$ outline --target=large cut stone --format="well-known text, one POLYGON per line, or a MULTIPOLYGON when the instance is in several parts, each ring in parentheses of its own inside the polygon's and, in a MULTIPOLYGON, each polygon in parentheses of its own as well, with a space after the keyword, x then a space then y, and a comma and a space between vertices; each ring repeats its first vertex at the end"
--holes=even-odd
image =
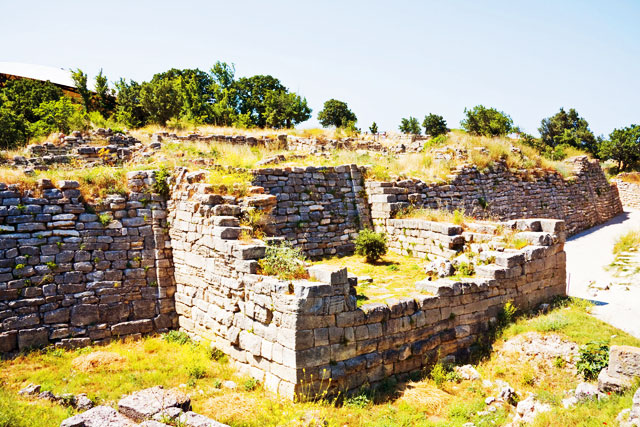
POLYGON ((184 425, 190 427, 229 427, 228 425, 220 423, 214 420, 207 417, 190 411, 183 414, 179 417, 180 422, 184 425))
POLYGON ((106 406, 97 406, 97 407, 62 421, 60 427, 134 427, 136 424, 119 413, 113 408, 106 406))
POLYGON ((164 390, 161 386, 157 386, 136 392, 121 399, 118 404, 120 412, 128 417, 137 421, 141 421, 149 419, 159 412, 171 407, 177 407, 187 411, 190 409, 190 401, 189 397, 180 391, 175 389, 164 390))

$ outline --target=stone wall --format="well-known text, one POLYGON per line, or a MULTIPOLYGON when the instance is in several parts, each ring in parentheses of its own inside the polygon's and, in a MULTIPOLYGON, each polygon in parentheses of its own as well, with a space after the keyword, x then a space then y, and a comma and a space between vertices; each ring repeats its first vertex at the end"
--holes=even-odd
POLYGON ((293 245, 301 248, 312 258, 334 255, 351 254, 354 249, 353 240, 361 228, 370 224, 369 208, 365 199, 363 169, 355 165, 346 165, 335 167, 314 167, 268 168, 254 170, 254 184, 263 187, 265 191, 277 197, 277 206, 273 212, 275 231, 275 235, 283 237, 293 245))
POLYGON ((617 186, 621 202, 625 207, 629 207, 635 209, 640 209, 640 182, 627 182, 620 179, 613 180, 617 186))
POLYGON ((59 181, 55 187, 49 180, 40 180, 36 189, 22 191, 15 185, 0 185, 0 305, 0 352, 7 352, 54 343, 69 347, 81 346, 122 336, 166 330, 177 326, 173 300, 174 287, 170 244, 166 231, 166 207, 163 198, 149 192, 154 180, 151 172, 130 173, 128 197, 110 196, 100 205, 92 206, 83 203, 77 181, 59 181))
POLYGON ((525 171, 511 171, 503 166, 496 167, 493 171, 481 172, 474 167, 464 167, 454 172, 449 183, 428 183, 413 179, 391 182, 367 182, 366 186, 373 222, 379 223, 393 217, 402 209, 412 205, 418 208, 461 210, 478 218, 496 218, 500 220, 523 218, 552 218, 565 220, 569 235, 607 221, 623 211, 615 184, 609 184, 597 160, 591 161, 584 155, 570 160, 566 163, 573 169, 574 175, 566 179, 559 174, 541 170, 525 171))
POLYGON ((506 302, 512 301, 520 308, 529 308, 556 295, 565 295, 564 222, 553 220, 533 220, 518 222, 519 230, 532 244, 524 249, 492 253, 494 262, 477 267, 477 277, 458 281, 446 280, 417 282, 416 287, 424 296, 356 307, 355 283, 347 278, 347 270, 318 265, 307 268, 312 280, 283 281, 258 274, 258 260, 264 256, 265 246, 259 241, 238 239, 242 231, 237 218, 241 211, 240 202, 234 198, 211 194, 211 187, 183 174, 178 180, 169 208, 177 290, 175 297, 180 326, 184 330, 210 340, 221 349, 243 370, 262 381, 268 389, 290 398, 298 394, 310 395, 326 390, 330 393, 353 391, 364 384, 373 385, 392 375, 401 375, 420 369, 441 357, 453 354, 463 359, 487 329, 506 302))

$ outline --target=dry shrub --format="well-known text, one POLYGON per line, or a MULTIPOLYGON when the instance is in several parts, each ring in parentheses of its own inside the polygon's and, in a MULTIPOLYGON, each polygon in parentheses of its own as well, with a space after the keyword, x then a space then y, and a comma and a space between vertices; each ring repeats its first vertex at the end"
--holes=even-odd
POLYGON ((443 409, 450 399, 450 395, 444 391, 438 388, 429 382, 424 381, 422 382, 412 382, 407 385, 407 387, 399 401, 404 402, 415 408, 420 408, 420 410, 428 414, 437 414, 443 409))
POLYGON ((72 361, 72 365, 76 370, 83 371, 92 371, 101 369, 105 370, 114 371, 120 369, 121 365, 126 362, 126 358, 116 353, 103 351, 96 351, 76 358, 72 361))

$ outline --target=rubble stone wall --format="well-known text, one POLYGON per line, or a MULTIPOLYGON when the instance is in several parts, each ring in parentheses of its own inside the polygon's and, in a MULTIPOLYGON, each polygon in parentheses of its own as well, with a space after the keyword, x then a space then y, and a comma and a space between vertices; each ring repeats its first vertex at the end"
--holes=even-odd
POLYGON ((59 181, 55 187, 49 180, 41 180, 37 189, 22 191, 15 185, 0 185, 0 352, 7 352, 54 343, 69 347, 81 346, 122 336, 168 330, 177 326, 173 297, 174 290, 171 251, 166 229, 166 206, 162 196, 150 193, 154 175, 150 172, 135 172, 130 175, 128 197, 110 196, 100 205, 92 206, 82 203, 77 181, 59 181))
POLYGON ((541 170, 513 172, 500 165, 492 171, 481 172, 474 167, 464 167, 453 173, 452 181, 445 183, 428 183, 413 179, 391 182, 367 182, 366 186, 373 223, 383 226, 387 219, 392 218, 401 210, 411 205, 417 208, 459 210, 479 218, 495 218, 502 220, 525 218, 552 218, 565 220, 568 234, 573 234, 607 221, 623 211, 616 185, 608 182, 598 162, 589 160, 586 156, 579 156, 567 162, 568 166, 572 167, 574 175, 566 179, 560 174, 541 170))
POLYGON ((640 183, 628 182, 620 180, 614 180, 617 186, 622 204, 627 207, 635 209, 640 209, 640 183))
POLYGON ((363 169, 355 165, 346 165, 335 167, 266 168, 254 170, 254 184, 263 187, 265 191, 277 197, 277 205, 272 214, 274 218, 275 234, 283 237, 293 245, 301 248, 312 258, 334 255, 351 254, 354 249, 353 240, 361 228, 370 224, 369 208, 365 197, 364 186, 363 169))

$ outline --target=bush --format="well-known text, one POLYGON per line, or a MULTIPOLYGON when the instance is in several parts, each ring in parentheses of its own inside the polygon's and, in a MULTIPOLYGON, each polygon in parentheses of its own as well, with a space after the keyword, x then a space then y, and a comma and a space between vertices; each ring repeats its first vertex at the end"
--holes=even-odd
POLYGON ((365 229, 360 231, 355 241, 356 254, 365 256, 368 263, 372 263, 376 261, 386 254, 388 250, 386 236, 382 233, 377 233, 369 229, 365 229))
POLYGON ((466 120, 461 121, 462 127, 468 132, 474 135, 481 135, 489 137, 498 136, 503 136, 509 134, 513 128, 513 121, 508 115, 494 108, 487 108, 479 104, 472 109, 465 109, 466 120))
POLYGON ((153 192, 157 193, 166 198, 169 196, 170 189, 169 187, 168 180, 171 176, 171 174, 164 164, 155 172, 155 181, 153 184, 153 192))
POLYGON ((609 347, 608 343, 601 341, 590 341, 579 349, 579 359, 576 365, 578 372, 588 381, 596 379, 601 370, 608 366, 609 358, 609 347))
POLYGON ((163 335, 163 340, 170 343, 176 343, 182 345, 190 343, 191 339, 188 334, 182 331, 177 331, 173 330, 175 331, 170 331, 163 335))
POLYGON ((244 390, 247 391, 252 391, 258 386, 259 382, 259 381, 254 378, 248 378, 248 379, 244 381, 243 386, 244 390))
POLYGON ((448 131, 447 124, 445 120, 442 116, 434 114, 428 114, 424 119, 422 125, 425 129, 425 134, 435 137, 446 134, 448 131))
POLYGON ((304 265, 305 257, 299 248, 293 248, 287 242, 283 242, 279 245, 269 245, 266 249, 265 257, 259 260, 260 272, 265 275, 271 275, 276 276, 282 280, 302 279, 307 277, 307 272, 304 265))

